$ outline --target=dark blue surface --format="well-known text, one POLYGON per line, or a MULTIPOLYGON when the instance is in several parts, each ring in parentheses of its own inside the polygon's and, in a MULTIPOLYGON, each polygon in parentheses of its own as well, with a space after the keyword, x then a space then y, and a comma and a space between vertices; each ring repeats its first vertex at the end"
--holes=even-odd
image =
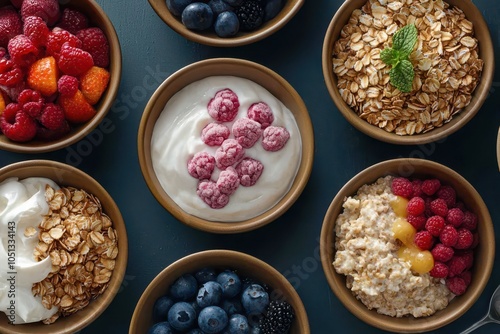
MULTIPOLYGON (((98 1, 113 22, 120 38, 123 55, 122 81, 116 104, 107 116, 111 131, 96 131, 81 142, 56 152, 37 155, 26 155, 0 151, 0 166, 19 161, 37 158, 56 160, 74 165, 97 179, 115 199, 126 221, 129 239, 129 261, 123 288, 103 315, 80 333, 126 333, 136 303, 149 282, 164 268, 177 259, 196 251, 218 248, 233 249, 249 253, 273 265, 295 285, 307 309, 313 334, 348 333, 379 333, 383 332, 357 319, 338 301, 327 284, 319 259, 319 236, 324 214, 337 191, 356 173, 377 162, 398 157, 419 157, 439 162, 452 168, 469 180, 483 197, 495 223, 500 220, 499 192, 500 180, 495 151, 496 136, 500 122, 500 77, 496 74, 490 95, 478 115, 461 130, 439 143, 415 146, 398 146, 377 141, 357 131, 341 116, 331 99, 324 84, 321 65, 321 54, 324 35, 332 17, 341 4, 340 0, 309 0, 289 24, 273 36, 252 45, 228 49, 210 47, 187 41, 164 24, 145 0, 98 1), (137 132, 143 109, 153 92, 166 77, 182 67, 196 61, 215 57, 234 57, 247 59, 263 64, 280 74, 295 88, 305 101, 313 122, 316 143, 315 160, 310 181, 302 195, 288 212, 272 224, 253 232, 235 235, 215 235, 198 231, 183 225, 158 204, 148 189, 140 171, 137 155, 137 132)), ((500 282, 500 260, 496 259, 491 279, 479 300, 463 317, 433 333, 458 333, 486 314, 489 297, 500 282)), ((500 5, 497 1, 474 0, 490 27, 496 54, 500 54, 499 41, 500 5)), ((479 329, 476 333, 499 333, 500 326, 489 324, 479 329)), ((496 229, 496 241, 500 246, 500 228, 496 229)))

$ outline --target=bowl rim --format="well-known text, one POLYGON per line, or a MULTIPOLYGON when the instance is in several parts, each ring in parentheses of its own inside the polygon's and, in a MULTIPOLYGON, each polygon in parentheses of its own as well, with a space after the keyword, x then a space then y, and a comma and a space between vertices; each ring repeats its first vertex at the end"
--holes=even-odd
MULTIPOLYGON (((113 104, 118 93, 121 79, 122 65, 122 59, 121 46, 118 35, 111 20, 99 4, 93 0, 89 0, 84 3, 89 5, 91 11, 99 14, 99 17, 94 16, 89 18, 91 22, 96 21, 102 21, 101 28, 106 35, 110 46, 110 66, 109 70, 111 74, 109 83, 105 93, 99 102, 96 115, 89 121, 72 129, 70 133, 59 139, 48 141, 42 141, 38 140, 25 143, 19 143, 8 140, 0 141, 0 150, 4 150, 17 153, 24 153, 31 154, 51 152, 67 147, 79 141, 93 131, 107 115, 113 104)), ((85 5, 81 3, 74 4, 68 3, 68 6, 73 6, 81 8, 85 5)), ((5 136, 1 133, 0 136, 5 136)))
POLYGON ((283 286, 287 294, 287 298, 291 304, 295 306, 296 321, 300 320, 300 334, 310 334, 309 322, 306 309, 298 293, 289 281, 275 268, 266 262, 249 254, 238 251, 225 249, 212 249, 210 250, 205 250, 190 254, 176 260, 160 271, 147 286, 141 295, 135 307, 130 323, 129 330, 129 334, 138 334, 138 320, 141 316, 141 311, 144 307, 150 295, 156 287, 159 284, 168 278, 174 271, 178 271, 178 268, 188 264, 198 263, 199 268, 205 266, 206 262, 215 259, 218 261, 225 259, 232 258, 239 263, 244 263, 248 266, 256 268, 260 268, 265 272, 277 278, 283 286))
POLYGON ((257 30, 232 37, 226 38, 221 38, 214 34, 208 35, 187 29, 168 9, 164 0, 148 0, 151 6, 156 13, 169 27, 180 35, 191 41, 210 46, 219 47, 232 47, 241 46, 257 42, 273 34, 285 26, 298 12, 306 0, 287 0, 282 10, 288 9, 284 16, 280 18, 276 17, 265 23, 257 30))
MULTIPOLYGON (((168 77, 155 91, 145 107, 139 126, 138 137, 138 154, 142 174, 150 190, 158 202, 177 219, 188 226, 207 232, 225 234, 247 232, 258 228, 270 223, 286 212, 300 196, 306 185, 311 175, 314 155, 314 136, 312 123, 306 105, 296 90, 280 75, 263 65, 247 60, 235 58, 211 58, 192 63, 180 69, 168 77), (236 222, 226 222, 210 221, 185 213, 168 195, 161 186, 154 172, 150 151, 150 137, 146 138, 149 125, 154 127, 154 123, 150 119, 155 104, 161 97, 165 88, 193 72, 200 69, 207 68, 212 70, 221 64, 225 64, 224 72, 217 71, 218 75, 234 75, 235 69, 250 68, 253 73, 262 73, 278 85, 284 87, 287 93, 297 105, 300 111, 298 115, 292 110, 295 117, 300 116, 301 123, 297 122, 302 141, 302 156, 300 166, 294 181, 288 193, 274 206, 256 217, 236 222), (312 136, 305 136, 304 129, 312 136)), ((195 80, 201 80, 200 76, 195 80)))
POLYGON ((347 22, 339 22, 346 12, 352 12, 354 4, 362 3, 354 8, 359 8, 368 0, 345 0, 331 20, 326 31, 322 49, 322 67, 324 80, 329 94, 338 110, 347 121, 359 131, 375 139, 392 144, 403 145, 413 145, 424 144, 440 140, 453 134, 470 121, 478 112, 488 96, 493 80, 495 65, 493 44, 488 26, 482 14, 472 1, 444 0, 448 3, 460 8, 467 5, 473 15, 467 15, 467 19, 474 23, 476 38, 479 29, 484 38, 480 43, 480 58, 489 62, 484 62, 481 78, 472 95, 472 99, 469 105, 465 107, 466 113, 462 111, 454 116, 452 120, 440 127, 424 133, 402 136, 390 133, 367 122, 359 117, 347 104, 342 98, 336 86, 337 79, 333 72, 331 58, 333 45, 337 38, 332 32, 340 26, 344 26, 347 22))
MULTIPOLYGON (((329 206, 323 221, 320 237, 320 252, 322 267, 331 290, 344 306, 357 318, 372 326, 388 331, 402 333, 415 333, 431 331, 451 323, 465 313, 475 302, 479 297, 488 283, 493 267, 495 256, 495 237, 493 223, 487 207, 480 195, 470 183, 462 176, 447 166, 428 160, 413 158, 398 158, 380 162, 366 168, 355 175, 346 183, 336 195, 329 206), (374 310, 370 310, 352 295, 345 285, 345 276, 337 273, 333 267, 330 254, 334 255, 335 251, 331 246, 334 242, 334 228, 337 215, 342 209, 342 204, 347 196, 351 196, 359 189, 358 185, 368 184, 385 175, 394 175, 391 165, 397 163, 400 168, 424 167, 429 170, 430 175, 437 172, 448 175, 450 180, 452 179, 460 183, 466 191, 474 195, 477 200, 477 205, 485 221, 480 233, 481 243, 489 246, 484 248, 484 266, 481 266, 481 275, 474 286, 470 286, 467 292, 469 299, 455 308, 452 313, 433 321, 432 316, 419 318, 418 319, 410 317, 404 325, 390 321, 395 318, 379 314, 374 310), (365 179, 373 174, 370 181, 365 179), (351 191, 355 185, 357 189, 351 191)), ((415 174, 424 174, 427 172, 418 172, 415 174)))
POLYGON ((496 152, 497 158, 497 163, 500 171, 500 126, 498 132, 497 137, 496 152))

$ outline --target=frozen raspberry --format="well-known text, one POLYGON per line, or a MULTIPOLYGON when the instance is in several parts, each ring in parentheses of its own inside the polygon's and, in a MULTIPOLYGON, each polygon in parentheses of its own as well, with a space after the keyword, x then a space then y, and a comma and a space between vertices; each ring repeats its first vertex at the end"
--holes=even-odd
POLYGON ((473 213, 469 211, 465 211, 463 220, 462 227, 466 228, 470 230, 475 230, 477 226, 477 216, 473 213))
POLYGON ((448 223, 456 227, 461 226, 464 220, 464 213, 458 208, 452 208, 448 210, 446 217, 447 224, 448 223))
POLYGON ((28 115, 22 110, 20 105, 15 103, 11 103, 7 105, 3 112, 0 116, 0 128, 5 136, 9 139, 13 141, 20 142, 26 142, 32 140, 36 134, 37 127, 36 122, 32 117, 28 115))
POLYGON ((9 40, 8 46, 8 51, 13 62, 18 65, 22 67, 26 67, 30 65, 36 61, 39 51, 38 49, 28 37, 24 35, 18 35, 9 40))
POLYGON ((79 82, 77 78, 73 76, 67 75, 62 75, 57 82, 58 92, 62 95, 70 97, 75 95, 79 88, 79 82))
POLYGON ((271 125, 274 120, 274 116, 270 107, 264 102, 259 102, 251 105, 248 110, 247 113, 248 118, 260 123, 262 129, 264 129, 271 125))
POLYGON ((12 60, 4 58, 0 59, 0 85, 8 86, 9 87, 14 86, 22 82, 23 78, 23 72, 19 65, 15 64, 12 60))
POLYGON ((224 89, 217 92, 214 97, 209 102, 207 107, 209 115, 216 120, 222 122, 228 122, 232 121, 236 118, 240 104, 237 96, 232 90, 228 89, 224 89))
POLYGON ((433 213, 440 216, 445 217, 447 217, 446 216, 448 212, 448 207, 446 203, 443 199, 439 198, 437 198, 430 203, 430 208, 433 213))
POLYGON ((458 277, 462 278, 467 286, 469 286, 471 282, 472 276, 472 275, 471 271, 467 270, 463 272, 458 276, 458 277))
POLYGON ((456 199, 456 193, 454 189, 450 186, 445 185, 440 188, 437 193, 437 197, 443 199, 446 203, 448 207, 452 207, 455 205, 456 199))
POLYGON ((68 43, 71 47, 82 48, 82 43, 78 37, 63 29, 58 28, 54 28, 47 37, 46 48, 48 54, 53 56, 57 60, 59 57, 61 48, 63 44, 68 43))
POLYGON ((244 148, 234 139, 228 139, 223 142, 221 146, 216 150, 215 155, 216 166, 220 169, 224 170, 229 166, 231 166, 241 161, 244 156, 245 152, 244 148))
POLYGON ((412 197, 422 197, 423 193, 422 188, 421 189, 423 180, 418 179, 416 179, 412 181, 412 185, 413 191, 412 197))
POLYGON ((44 100, 40 92, 33 90, 29 89, 25 89, 19 94, 18 98, 18 102, 21 106, 24 112, 30 116, 34 118, 38 117, 41 114, 44 103, 44 100))
POLYGON ((447 265, 441 262, 435 261, 434 264, 434 266, 429 273, 430 275, 431 276, 437 278, 445 278, 447 277, 449 273, 449 269, 447 265))
POLYGON ((454 255, 447 263, 447 264, 449 268, 449 276, 452 277, 456 276, 460 274, 467 269, 467 259, 464 257, 456 255, 454 255))
POLYGON ((406 208, 407 213, 416 216, 418 216, 424 213, 425 209, 425 201, 420 197, 414 197, 409 200, 409 201, 406 208))
POLYGON ((240 183, 242 186, 249 187, 254 185, 258 180, 263 172, 264 166, 261 162, 252 158, 245 158, 236 166, 236 170, 240 179, 240 183))
POLYGON ((426 219, 424 215, 415 216, 410 214, 410 215, 407 216, 407 221, 418 231, 424 229, 426 223, 426 219))
POLYGON ((193 177, 201 180, 204 179, 210 179, 213 172, 215 168, 215 158, 206 152, 197 152, 193 157, 193 158, 188 161, 188 166, 187 166, 189 174, 193 177))
POLYGON ((93 27, 80 30, 76 35, 82 42, 82 49, 86 51, 92 55, 95 65, 99 67, 104 68, 108 67, 110 59, 109 52, 110 47, 107 38, 104 33, 99 27, 93 27))
POLYGON ((394 178, 391 185, 391 189, 394 195, 399 196, 406 198, 410 198, 412 196, 413 192, 412 184, 407 178, 401 177, 397 177, 395 178, 394 178))
POLYGON ((240 183, 237 171, 233 167, 229 167, 220 173, 216 185, 220 192, 224 194, 229 195, 233 194, 237 189, 240 183))
POLYGON ((472 232, 470 230, 463 228, 461 228, 457 230, 458 234, 458 239, 456 244, 454 247, 457 249, 467 249, 471 247, 473 243, 474 239, 472 232))
POLYGON ((415 234, 414 243, 422 250, 428 250, 432 247, 434 240, 433 236, 427 231, 423 230, 425 231, 420 231, 415 234))
POLYGON ((24 19, 23 33, 31 40, 36 47, 40 47, 45 45, 50 31, 43 19, 37 16, 29 16, 24 19))
POLYGON ((453 248, 448 246, 446 246, 440 243, 439 243, 434 246, 434 247, 431 251, 431 252, 435 261, 446 262, 450 260, 453 256, 455 252, 453 248))
POLYGON ((39 118, 40 123, 45 127, 50 130, 57 130, 63 126, 65 121, 65 117, 63 109, 58 105, 51 103, 47 103, 44 107, 42 112, 39 118))
POLYGON ((441 182, 437 179, 426 179, 428 180, 424 180, 422 184, 421 189, 425 194, 431 196, 435 194, 438 191, 441 186, 441 182))
POLYGON ((451 292, 456 295, 460 295, 464 294, 467 289, 467 286, 465 282, 462 278, 458 277, 451 277, 446 279, 446 285, 451 292))
POLYGON ((197 193, 200 198, 213 209, 219 209, 225 207, 229 201, 229 196, 221 192, 218 188, 215 182, 208 180, 204 180, 199 182, 197 190, 197 193))
POLYGON ((233 124, 232 128, 232 132, 235 138, 238 142, 244 148, 251 148, 259 139, 262 133, 261 125, 259 123, 248 118, 241 118, 236 120, 233 124))
POLYGON ((59 27, 68 31, 73 34, 75 34, 79 31, 88 27, 89 25, 88 19, 86 15, 77 10, 69 8, 65 8, 62 13, 60 20, 57 25, 59 27))
POLYGON ((94 64, 92 57, 89 53, 81 49, 73 47, 65 43, 61 48, 59 58, 57 63, 60 70, 67 75, 78 76, 82 75, 88 71, 94 64))
POLYGON ((22 4, 20 12, 23 19, 29 16, 38 16, 42 18, 46 22, 48 26, 52 26, 59 20, 60 16, 60 9, 58 0, 24 0, 22 4))
POLYGON ((4 8, 0 8, 0 47, 7 47, 9 40, 14 37, 22 33, 22 23, 21 18, 17 11, 12 8, 6 7, 2 7, 4 8))
POLYGON ((288 130, 282 127, 274 126, 268 126, 263 132, 262 146, 266 151, 275 152, 281 150, 285 145, 290 137, 288 130))
POLYGON ((445 221, 443 217, 435 215, 428 218, 425 224, 425 229, 429 231, 432 235, 438 237, 441 233, 443 229, 445 226, 445 221))
POLYGON ((458 233, 456 229, 452 226, 450 225, 446 225, 443 229, 439 237, 440 240, 443 245, 451 247, 454 247, 458 240, 458 233))
POLYGON ((230 135, 230 131, 228 127, 222 124, 213 122, 205 126, 202 131, 201 136, 202 141, 207 145, 212 146, 220 146, 230 135))

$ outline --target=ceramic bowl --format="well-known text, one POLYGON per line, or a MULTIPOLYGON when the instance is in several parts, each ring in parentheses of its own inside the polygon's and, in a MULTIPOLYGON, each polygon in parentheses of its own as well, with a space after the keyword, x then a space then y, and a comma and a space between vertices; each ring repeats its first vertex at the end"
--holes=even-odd
POLYGON ((498 165, 500 170, 500 127, 498 133, 497 138, 497 143, 496 147, 497 159, 498 165))
POLYGON ((180 18, 172 14, 168 8, 165 0, 148 0, 150 4, 159 17, 171 28, 179 34, 192 41, 202 44, 219 47, 234 47, 254 43, 261 40, 283 28, 297 13, 305 2, 304 0, 283 0, 283 7, 276 17, 266 22, 259 29, 249 32, 240 31, 235 36, 226 38, 220 37, 213 30, 201 31, 196 31, 186 28, 183 24, 180 18))
POLYGON ((412 145, 432 142, 449 136, 457 131, 472 119, 479 110, 487 97, 492 83, 494 71, 494 55, 492 42, 488 27, 481 13, 472 1, 448 0, 446 2, 463 10, 467 19, 474 23, 475 35, 479 42, 479 57, 484 61, 484 65, 481 79, 474 92, 470 104, 454 116, 448 123, 424 133, 409 135, 398 135, 393 132, 388 132, 360 118, 357 114, 342 98, 337 86, 338 80, 333 71, 332 59, 333 47, 340 34, 341 30, 345 25, 354 10, 359 9, 368 1, 365 0, 346 0, 335 14, 329 25, 324 39, 322 55, 322 63, 324 79, 329 92, 337 108, 350 124, 360 131, 373 138, 393 144, 412 145))
POLYGON ((293 307, 295 314, 295 318, 292 326, 290 330, 290 334, 310 334, 310 329, 306 310, 299 296, 293 287, 284 276, 271 266, 263 261, 245 253, 229 250, 208 250, 192 254, 182 258, 171 264, 159 273, 147 287, 140 298, 135 308, 132 318, 129 330, 129 334, 146 334, 153 323, 152 317, 154 304, 157 299, 166 294, 171 284, 181 275, 190 273, 193 274, 198 270, 204 267, 212 267, 216 269, 233 269, 242 277, 249 277, 266 284, 274 290, 279 299, 286 300, 293 307))
MULTIPOLYGON (((115 100, 120 85, 122 61, 121 54, 121 46, 117 34, 111 21, 102 8, 94 0, 84 0, 78 1, 73 0, 62 3, 61 10, 66 7, 78 10, 86 14, 90 22, 90 26, 96 26, 101 28, 104 32, 109 42, 110 48, 110 64, 109 69, 111 76, 107 89, 103 94, 99 102, 94 107, 97 112, 95 116, 87 122, 77 126, 72 127, 71 131, 59 139, 48 141, 35 140, 23 143, 11 141, 2 134, 0 134, 0 149, 14 152, 25 153, 43 153, 58 150, 71 145, 82 139, 95 129, 106 116, 115 100)), ((7 0, 0 0, 0 8, 11 3, 7 0)))
POLYGON ((118 236, 118 245, 119 251, 108 288, 96 299, 83 309, 67 317, 62 317, 52 324, 46 325, 41 322, 14 326, 8 323, 8 318, 2 313, 0 317, 0 332, 7 334, 27 334, 31 333, 42 334, 68 334, 78 332, 87 326, 100 316, 111 303, 121 286, 126 270, 128 254, 128 247, 126 227, 119 209, 109 193, 92 177, 80 170, 62 163, 45 160, 29 160, 8 165, 0 169, 0 182, 12 177, 23 179, 30 177, 43 177, 51 179, 60 186, 69 186, 84 190, 100 199, 103 210, 111 219, 118 236))
MULTIPOLYGON (((141 170, 149 188, 159 203, 180 221, 192 227, 202 230, 215 233, 234 233, 243 232, 255 229, 269 223, 279 217, 297 200, 304 188, 310 176, 313 160, 314 143, 312 124, 306 106, 294 88, 275 72, 261 65, 249 61, 229 58, 216 58, 198 62, 184 67, 166 79, 154 93, 147 104, 140 123, 138 135, 138 151, 141 170), (225 222, 203 219, 185 212, 166 192, 162 187, 153 167, 151 142, 156 122, 170 98, 189 84, 211 76, 233 76, 250 80, 260 85, 282 102, 292 113, 300 133, 302 145, 302 151, 300 163, 296 176, 290 189, 278 203, 263 213, 253 218, 230 222, 225 222)), ((176 171, 176 175, 169 175, 169 177, 176 178, 180 175, 181 171, 176 171)), ((197 196, 194 188, 193 196, 197 196)))
POLYGON ((393 159, 376 164, 362 171, 345 184, 332 201, 324 218, 320 240, 322 265, 329 284, 335 295, 351 313, 366 323, 384 330, 400 333, 413 333, 430 331, 442 327, 460 317, 471 307, 481 294, 487 283, 492 270, 495 254, 495 240, 492 219, 484 202, 479 194, 470 183, 456 172, 445 166, 432 161, 417 159, 393 159), (379 178, 387 175, 402 176, 410 178, 438 178, 442 184, 448 184, 456 190, 457 198, 461 198, 467 208, 477 214, 478 222, 479 245, 475 249, 475 253, 471 284, 463 295, 455 297, 446 308, 430 316, 421 318, 407 317, 397 318, 379 314, 374 310, 370 310, 356 298, 346 286, 346 277, 336 272, 332 264, 335 257, 335 220, 342 211, 345 198, 354 195, 361 186, 375 182, 379 178))

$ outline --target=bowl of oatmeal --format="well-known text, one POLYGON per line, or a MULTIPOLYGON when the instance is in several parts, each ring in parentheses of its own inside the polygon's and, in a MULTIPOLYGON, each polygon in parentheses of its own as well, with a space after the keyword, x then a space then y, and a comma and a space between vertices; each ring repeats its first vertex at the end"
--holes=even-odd
POLYGON ((410 333, 430 331, 442 327, 458 318, 470 308, 481 294, 489 279, 495 255, 495 244, 492 220, 487 207, 479 194, 469 182, 450 168, 428 160, 402 158, 386 161, 373 165, 356 175, 342 187, 330 205, 324 219, 320 238, 322 266, 331 289, 348 310, 360 319, 373 326, 387 331, 410 333))
POLYGON ((324 78, 329 92, 339 111, 355 128, 372 137, 385 142, 408 145, 432 142, 448 136, 457 131, 474 117, 487 97, 494 73, 494 58, 492 42, 488 27, 481 13, 471 1, 411 1, 407 2, 370 0, 348 0, 342 5, 333 18, 325 35, 322 58, 324 78), (406 28, 415 30, 410 34, 400 33, 394 44, 394 36, 406 28))
POLYGON ((126 270, 128 249, 126 229, 121 213, 112 198, 98 182, 86 173, 66 164, 45 160, 29 160, 8 165, 0 169, 0 222, 9 234, 2 241, 2 273, 10 273, 0 275, 0 284, 4 290, 12 292, 1 296, 3 305, 0 316, 0 332, 5 333, 75 333, 83 329, 100 316, 111 303, 120 288, 126 270))
POLYGON ((195 228, 216 233, 232 233, 248 231, 267 224, 282 215, 299 197, 307 182, 311 171, 313 158, 313 129, 306 106, 295 90, 279 75, 266 67, 249 61, 230 58, 217 58, 202 61, 186 66, 167 78, 153 95, 147 105, 140 124, 138 136, 139 157, 142 173, 151 191, 160 204, 180 221, 195 228))

